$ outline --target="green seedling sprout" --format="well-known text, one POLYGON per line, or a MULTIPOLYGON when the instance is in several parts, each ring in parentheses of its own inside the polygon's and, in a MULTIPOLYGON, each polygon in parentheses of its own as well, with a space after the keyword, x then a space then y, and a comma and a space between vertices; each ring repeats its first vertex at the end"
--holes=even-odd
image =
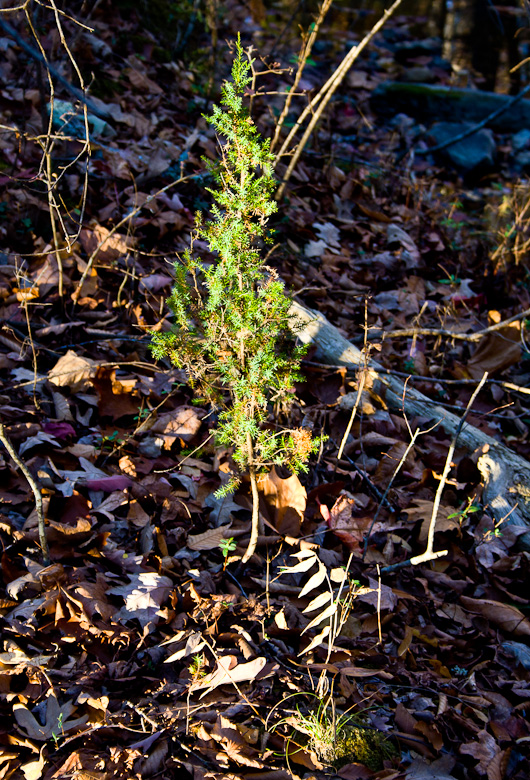
POLYGON ((223 563, 223 572, 228 564, 228 559, 231 552, 235 551, 237 546, 235 541, 233 537, 231 537, 226 539, 222 539, 219 544, 219 547, 223 555, 224 560, 223 563))

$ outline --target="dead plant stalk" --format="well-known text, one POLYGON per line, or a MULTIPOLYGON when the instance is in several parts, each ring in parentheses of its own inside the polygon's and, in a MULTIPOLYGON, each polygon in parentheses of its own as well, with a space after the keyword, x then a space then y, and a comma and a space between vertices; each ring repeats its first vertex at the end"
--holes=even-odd
POLYGON ((287 151, 300 126, 309 114, 314 113, 300 141, 296 147, 283 178, 282 182, 275 195, 276 200, 280 199, 306 144, 329 101, 341 83, 354 62, 379 31, 394 12, 401 4, 402 0, 396 0, 359 44, 352 47, 337 69, 303 111, 285 140, 277 156, 279 160, 287 151))
POLYGON ((42 550, 43 562, 45 566, 49 565, 50 561, 49 549, 46 536, 44 512, 42 498, 40 491, 32 475, 27 466, 17 453, 7 435, 3 423, 0 421, 0 439, 12 459, 24 475, 30 486, 34 496, 36 509, 38 520, 38 528, 40 545, 42 550))
POLYGON ((459 435, 463 427, 466 418, 478 394, 485 383, 489 372, 485 372, 483 376, 472 395, 461 418, 460 423, 453 436, 448 452, 443 472, 435 495, 429 527, 426 550, 423 554, 414 557, 410 559, 410 565, 416 565, 433 560, 447 555, 448 551, 446 550, 434 552, 434 536, 436 524, 442 493, 446 483, 452 463, 452 459, 455 451, 459 435))
POLYGON ((279 141, 279 137, 286 118, 288 114, 292 100, 295 94, 300 81, 307 61, 310 55, 320 27, 333 1, 334 0, 324 0, 320 8, 318 17, 316 21, 312 26, 311 31, 309 35, 304 42, 299 56, 298 67, 293 84, 289 91, 283 108, 277 123, 270 149, 273 154, 279 141))

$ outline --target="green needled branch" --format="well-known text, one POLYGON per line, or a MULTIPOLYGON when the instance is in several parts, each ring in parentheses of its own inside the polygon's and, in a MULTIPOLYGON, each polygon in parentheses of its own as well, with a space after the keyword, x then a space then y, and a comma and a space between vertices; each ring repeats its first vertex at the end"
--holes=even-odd
MULTIPOLYGON (((168 357, 174 365, 186 370, 190 383, 200 398, 219 409, 216 441, 231 448, 241 473, 249 473, 253 505, 251 538, 243 563, 253 555, 260 530, 259 513, 258 476, 275 465, 285 465, 294 471, 305 470, 308 457, 318 446, 306 429, 280 431, 269 423, 272 402, 291 398, 304 348, 293 348, 289 334, 293 327, 293 318, 289 311, 291 303, 276 272, 265 264, 260 247, 271 241, 266 229, 268 217, 278 209, 272 195, 275 184, 269 142, 261 139, 244 102, 246 88, 251 82, 251 61, 243 50, 238 36, 231 80, 223 85, 221 103, 207 119, 221 137, 219 161, 205 161, 214 186, 208 189, 214 200, 209 220, 205 222, 197 215, 197 228, 190 247, 175 266, 175 285, 168 303, 175 319, 170 332, 156 332, 152 338, 152 351, 156 358, 168 357), (194 253, 194 241, 197 237, 206 242, 215 259, 202 260, 194 253)), ((217 495, 225 495, 235 489, 241 480, 238 475, 219 491, 217 495)))

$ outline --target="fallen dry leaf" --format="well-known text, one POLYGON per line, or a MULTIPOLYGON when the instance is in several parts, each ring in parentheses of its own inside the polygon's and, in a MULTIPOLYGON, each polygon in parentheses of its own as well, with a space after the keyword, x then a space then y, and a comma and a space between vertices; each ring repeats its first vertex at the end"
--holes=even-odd
MULTIPOLYGON (((151 777, 157 775, 163 767, 169 748, 167 739, 162 739, 148 755, 139 759, 134 766, 134 770, 138 777, 151 777)), ((157 738, 160 737, 161 732, 157 732, 157 738)), ((145 754, 148 749, 144 749, 145 754)))
MULTIPOLYGON (((164 660, 164 663, 168 663, 180 660, 192 654, 198 653, 201 649, 207 645, 200 632, 193 632, 187 639, 184 646, 164 660)), ((170 644, 173 640, 171 639, 162 644, 170 644)))
POLYGON ((488 780, 498 780, 494 777, 490 777, 489 769, 500 750, 500 749, 494 738, 487 731, 483 730, 477 735, 478 739, 472 742, 463 744, 459 747, 459 752, 466 755, 470 755, 479 761, 477 771, 482 775, 488 775, 488 780))
POLYGON ((148 514, 136 500, 132 500, 129 505, 128 511, 127 518, 133 525, 139 528, 143 528, 149 523, 150 519, 148 514))
POLYGON ((83 229, 80 234, 80 238, 84 251, 90 256, 97 248, 101 243, 97 254, 98 262, 106 261, 110 263, 127 254, 134 244, 134 238, 116 232, 110 235, 110 230, 102 225, 97 225, 92 229, 83 229))
POLYGON ((44 768, 46 764, 46 760, 44 756, 45 746, 40 749, 39 759, 25 763, 20 768, 23 773, 26 780, 39 780, 42 776, 44 768))
MULTIPOLYGON (((433 505, 433 501, 423 499, 415 498, 412 504, 404 510, 408 517, 409 522, 422 521, 418 538, 422 542, 426 542, 428 535, 432 515, 433 505)), ((457 530, 460 534, 460 525, 458 522, 458 518, 449 516, 455 514, 455 508, 440 505, 437 514, 435 531, 439 532, 457 530)))
POLYGON ((329 525, 334 534, 346 544, 350 550, 358 552, 363 548, 366 534, 372 525, 373 516, 354 517, 354 513, 358 507, 357 501, 353 498, 342 494, 336 501, 332 507, 329 514, 329 525))
POLYGON ((284 750, 288 760, 301 765, 312 771, 317 770, 324 770, 324 765, 319 761, 315 752, 306 748, 296 744, 293 740, 286 740, 284 750))
POLYGON ((204 695, 220 685, 248 681, 255 679, 258 674, 263 670, 267 662, 265 657, 257 657, 248 663, 238 664, 236 656, 228 655, 218 659, 216 668, 213 672, 192 685, 192 690, 208 689, 198 698, 203 698, 204 695))
POLYGON ((362 764, 356 763, 350 763, 342 767, 338 772, 338 776, 344 780, 369 780, 369 778, 373 777, 373 771, 362 764))
POLYGON ((387 246, 391 248, 398 246, 402 247, 403 251, 403 258, 408 268, 417 268, 420 262, 420 253, 413 239, 398 225, 393 223, 388 225, 387 232, 387 246))
POLYGON ((159 575, 154 572, 143 572, 139 574, 129 574, 130 583, 108 589, 107 594, 124 596, 125 606, 116 614, 116 618, 122 621, 138 619, 143 627, 151 623, 156 623, 159 618, 161 605, 167 598, 173 587, 172 581, 167 577, 159 575))
POLYGON ((264 763, 258 757, 260 752, 248 745, 234 723, 224 716, 220 714, 210 734, 210 736, 221 744, 230 759, 240 766, 246 766, 258 768, 264 768, 264 763))
POLYGON ((174 411, 165 413, 159 416, 151 427, 150 432, 159 433, 164 440, 164 448, 170 450, 177 437, 188 443, 199 430, 204 412, 192 407, 180 407, 174 411))
POLYGON ((44 726, 38 721, 25 705, 18 703, 13 706, 14 716, 19 726, 29 738, 38 741, 46 741, 52 738, 54 734, 58 736, 63 732, 69 731, 85 724, 88 720, 88 714, 73 720, 69 720, 70 715, 77 709, 71 700, 61 706, 55 696, 49 695, 46 701, 46 714, 44 726))
POLYGON ((357 591, 356 598, 377 608, 379 604, 380 610, 394 610, 398 602, 398 597, 391 588, 383 583, 378 581, 371 577, 368 577, 369 588, 361 588, 357 591))
POLYGON ((58 387, 66 386, 70 388, 72 392, 77 392, 85 390, 91 387, 91 378, 95 376, 96 369, 96 365, 94 361, 90 359, 78 356, 73 350, 68 350, 66 354, 62 356, 48 373, 48 379, 50 383, 58 387))
POLYGON ((479 614, 486 618, 506 632, 511 633, 517 636, 530 636, 530 622, 519 609, 514 606, 496 601, 487 599, 476 599, 464 596, 460 596, 460 601, 466 609, 474 613, 479 614))
POLYGON ((187 547, 192 550, 205 550, 218 549, 221 541, 229 537, 228 533, 231 526, 231 523, 210 529, 203 533, 195 535, 188 535, 187 540, 187 547))
POLYGON ((422 759, 415 759, 412 763, 407 771, 406 780, 455 780, 453 775, 450 772, 455 764, 455 760, 451 755, 446 755, 431 763, 427 763, 422 759))
POLYGON ((297 475, 294 474, 285 479, 279 477, 274 467, 269 473, 259 478, 259 490, 263 494, 268 505, 274 508, 273 522, 278 532, 295 536, 299 535, 300 527, 303 520, 307 502, 307 494, 297 475))
POLYGON ((481 379, 485 371, 491 374, 514 365, 520 361, 522 356, 521 337, 521 327, 520 322, 515 322, 499 330, 489 333, 482 339, 472 355, 465 365, 470 376, 476 379, 481 379))

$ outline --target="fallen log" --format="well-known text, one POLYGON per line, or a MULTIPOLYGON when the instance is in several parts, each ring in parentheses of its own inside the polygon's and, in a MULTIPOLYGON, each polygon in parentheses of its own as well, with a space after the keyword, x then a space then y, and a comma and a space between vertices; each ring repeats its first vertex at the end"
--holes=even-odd
MULTIPOLYGON (((382 372, 382 367, 371 359, 367 366, 364 354, 350 342, 321 314, 308 309, 294 301, 290 311, 300 324, 301 328, 296 334, 303 343, 315 345, 317 359, 335 365, 368 368, 373 382, 374 390, 383 397, 390 408, 396 411, 404 411, 411 416, 421 416, 436 421, 450 434, 455 434, 461 418, 442 407, 434 404, 422 393, 410 386, 406 387, 401 379, 382 372)), ((484 480, 483 502, 497 523, 530 529, 530 463, 496 440, 470 424, 465 423, 458 437, 458 444, 472 451, 481 450, 477 465, 484 480)), ((525 531, 518 536, 517 545, 519 550, 530 551, 530 531, 525 531)))

